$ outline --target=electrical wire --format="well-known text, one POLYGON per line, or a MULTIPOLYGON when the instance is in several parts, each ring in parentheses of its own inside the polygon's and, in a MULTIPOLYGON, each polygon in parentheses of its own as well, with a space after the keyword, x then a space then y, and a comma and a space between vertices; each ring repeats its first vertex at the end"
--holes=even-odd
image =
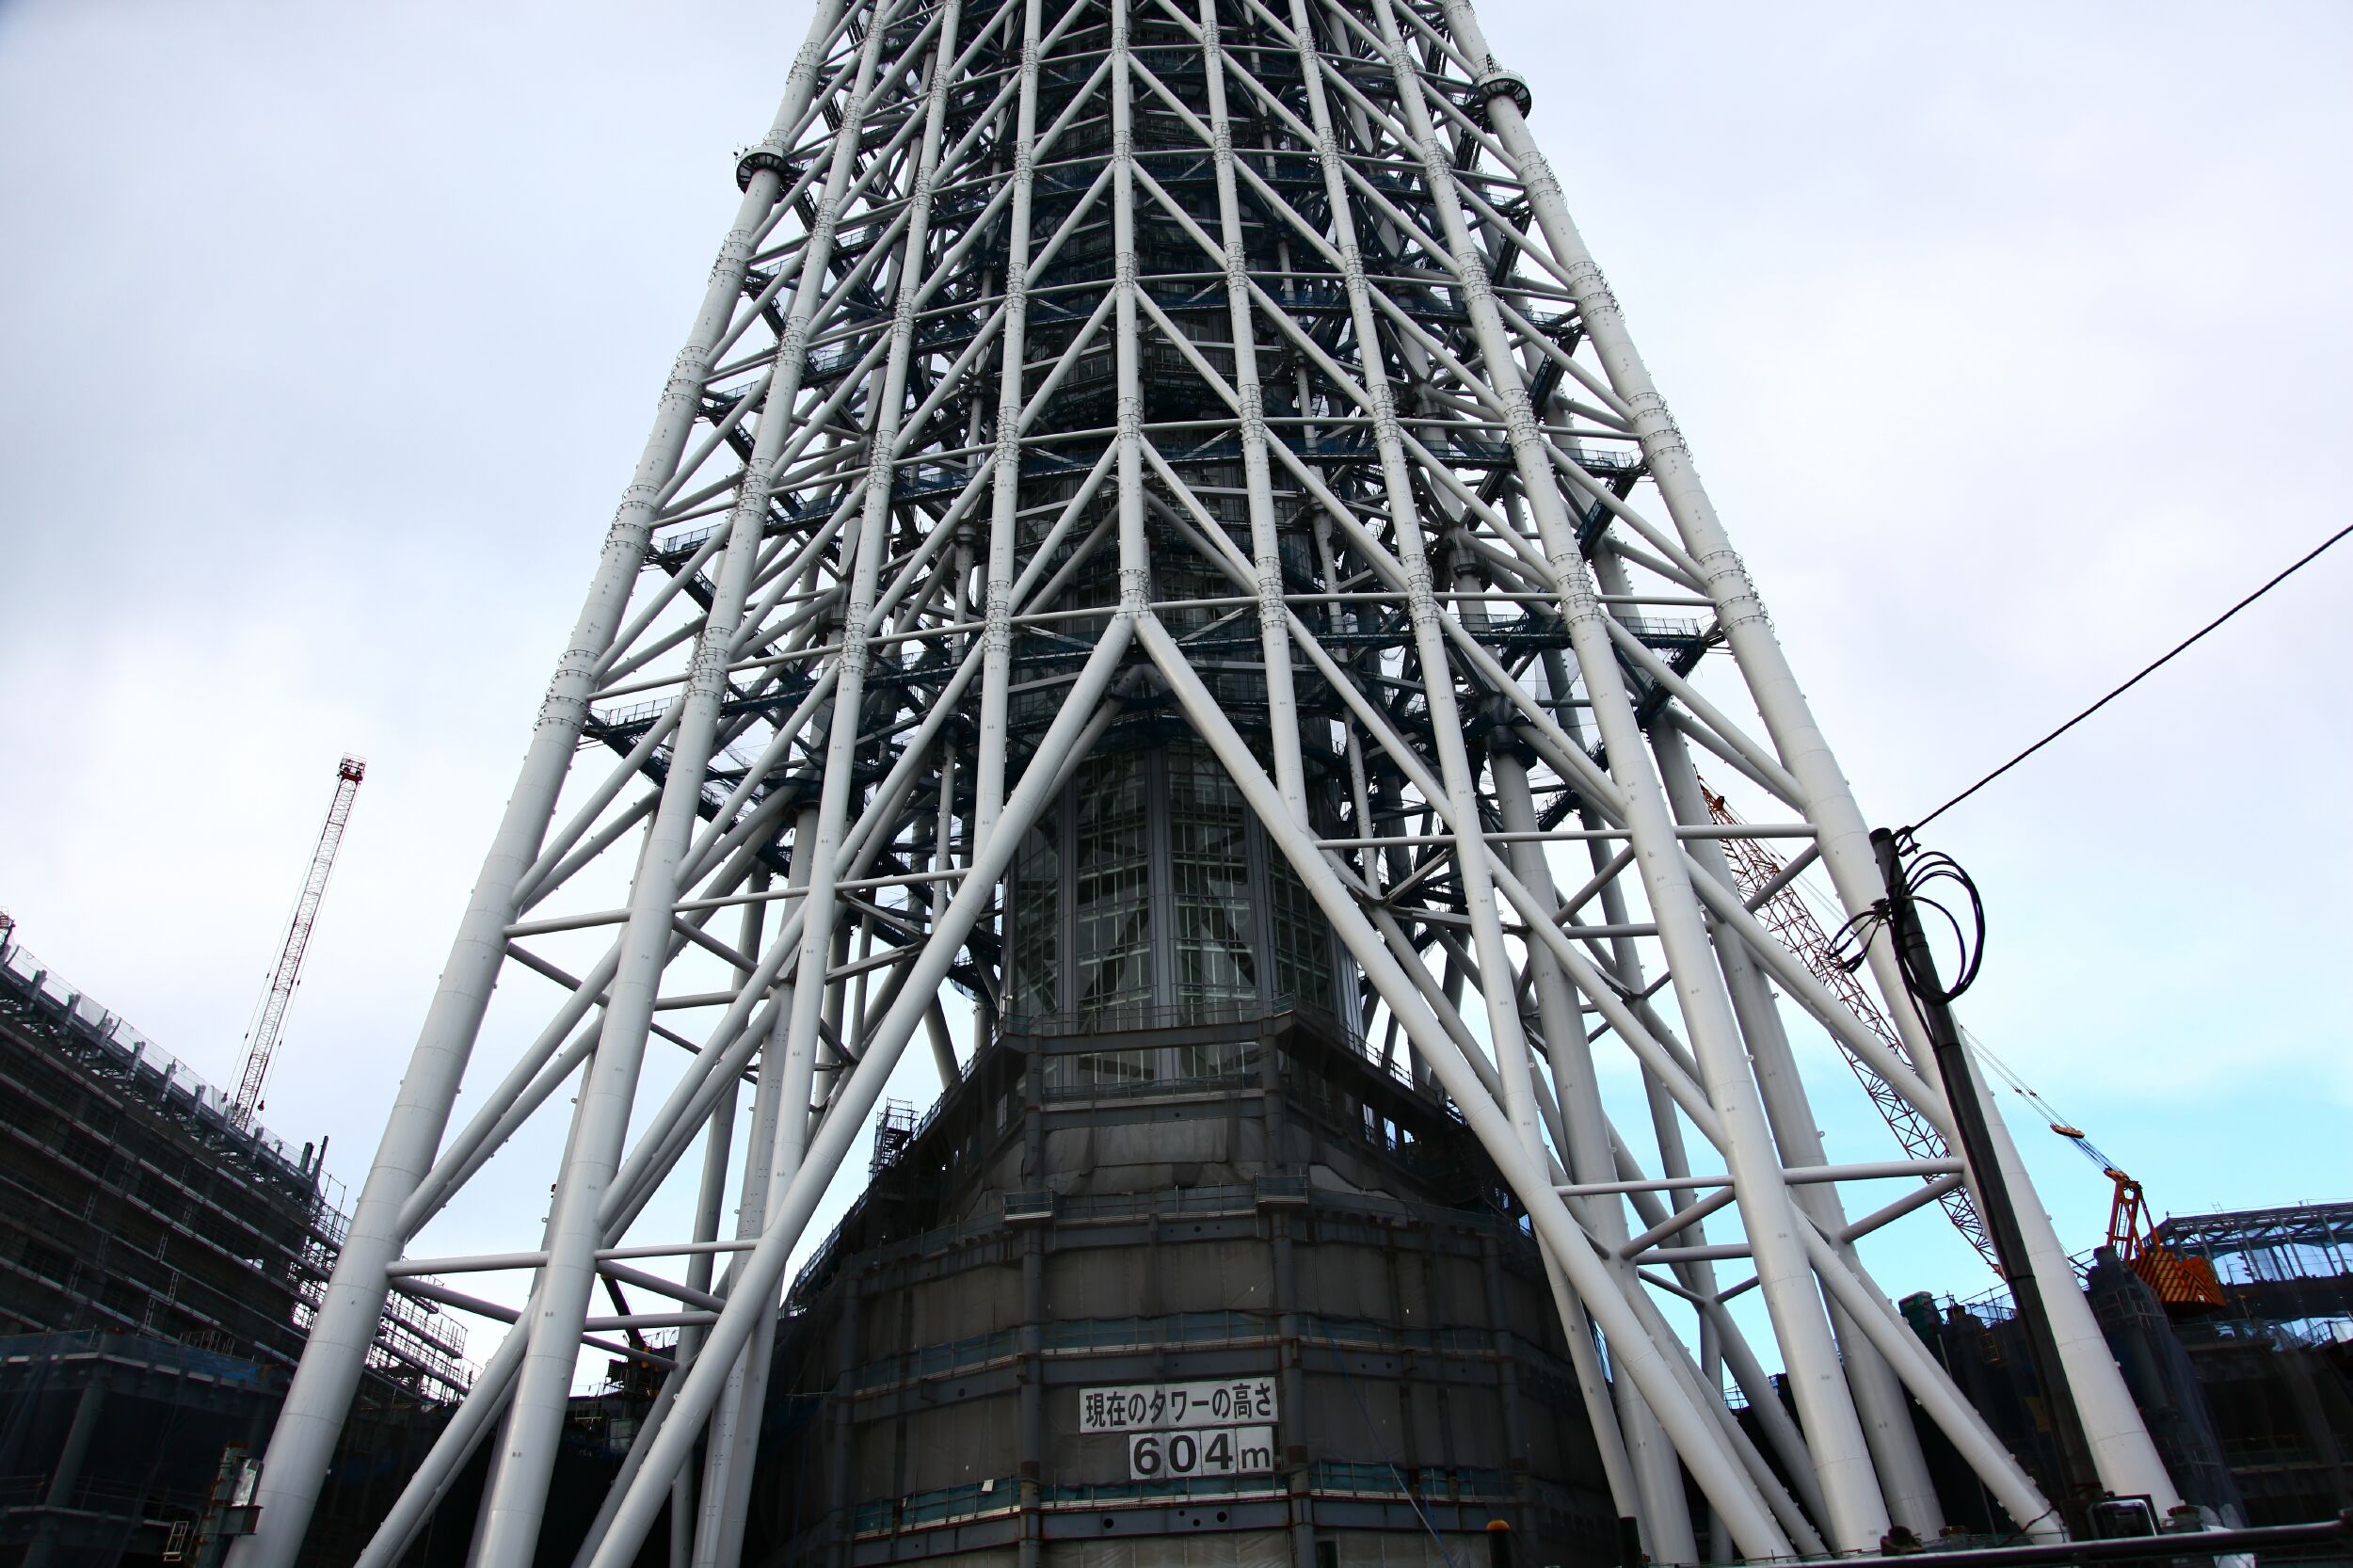
MULTIPOLYGON (((1958 949, 1957 974, 1949 984, 1938 982, 1930 956, 1925 972, 1916 968, 1904 944, 1897 941, 1893 949, 1909 990, 1917 998, 1947 1005, 1970 988, 1977 977, 1982 959, 1986 934, 1985 910, 1973 880, 1952 856, 1942 852, 1922 852, 1909 828, 1897 837, 1897 853, 1906 858, 1901 870, 1905 890, 1913 905, 1935 910, 1951 928, 1958 949), (1934 889, 1949 882, 1966 898, 1970 916, 1966 924, 1934 889)), ((1864 964, 1871 940, 1891 917, 1890 901, 1883 898, 1842 924, 1828 943, 1831 959, 1851 975, 1864 964)))
POLYGON ((1981 966, 1986 930, 1983 904, 1972 879, 1950 856, 1939 851, 1921 854, 1909 830, 1898 839, 1899 848, 1910 848, 1915 856, 1905 869, 1906 887, 1914 905, 1937 910, 1951 927, 1961 951, 1957 975, 1949 984, 1937 984, 1932 959, 1926 973, 1915 972, 1901 943, 1897 948, 1909 984, 1915 994, 1947 1005, 1972 986, 1981 966), (1930 889, 1944 883, 1954 884, 1968 900, 1973 931, 1964 931, 1961 919, 1930 889))
POLYGON ((2329 536, 2173 648, 2064 723, 1915 823, 1907 832, 1914 832, 1986 787, 2148 677, 2353 532, 2353 524, 2348 524, 2329 536))

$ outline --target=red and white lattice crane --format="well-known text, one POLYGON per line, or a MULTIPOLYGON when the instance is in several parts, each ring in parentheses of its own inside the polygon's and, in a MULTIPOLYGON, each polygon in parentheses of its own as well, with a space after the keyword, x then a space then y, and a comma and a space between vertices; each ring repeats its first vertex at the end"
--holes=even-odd
MULTIPOLYGON (((1724 843, 1735 879, 1765 926, 1901 1061, 1910 1064, 1910 1054, 1892 1022, 1836 954, 1831 940, 1798 892, 1794 878, 1784 874, 1784 864, 1759 840, 1735 837, 1724 843)), ((1950 1156, 1942 1133, 1915 1108, 1849 1049, 1837 1042, 1866 1093, 1908 1153, 1916 1159, 1942 1159, 1950 1156)), ((1957 1230, 1999 1272, 1990 1239, 1968 1191, 1957 1188, 1939 1201, 1957 1230)), ((1737 826, 1741 821, 1728 804, 1702 782, 1701 789, 1716 824, 1737 826)))
POLYGON ((361 759, 345 754, 339 762, 334 794, 280 955, 253 1023, 247 1035, 248 1051, 239 1087, 230 1113, 238 1128, 248 1128, 262 1106, 263 1090, 332 867, 366 763, 361 759))

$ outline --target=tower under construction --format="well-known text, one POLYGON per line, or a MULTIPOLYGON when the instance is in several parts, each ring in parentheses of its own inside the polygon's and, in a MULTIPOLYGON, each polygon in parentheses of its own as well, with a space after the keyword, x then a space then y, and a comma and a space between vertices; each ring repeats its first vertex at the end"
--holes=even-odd
MULTIPOLYGON (((1877 906, 1886 890, 1863 816, 1529 126, 1532 92, 1494 56, 1467 0, 821 0, 770 131, 731 166, 742 198, 537 715, 270 1447, 240 1568, 292 1564, 388 1292, 512 1325, 360 1562, 394 1563, 477 1451, 490 1457, 470 1559, 484 1568, 765 1560, 1359 1564, 1489 1560, 1686 1562, 1874 1551, 1945 1525, 1923 1428, 2019 1535, 2055 1537, 2074 1499, 2047 1495, 1888 1303, 1858 1250, 1882 1225, 1974 1217, 2003 1178, 2099 1488, 2169 1511, 2177 1496, 1989 1103, 1990 1144, 1963 1144, 1978 1088, 1943 1075, 1877 906), (584 1355, 656 1361, 661 1391, 593 1517, 552 1516, 549 1482, 584 1355), (888 1120, 872 1192, 792 1288, 811 1217, 913 1045, 949 1088, 926 1127, 888 1120), (1791 1030, 1826 1029, 1901 1132, 1872 1158, 1833 1160, 1799 1067, 1791 1030), (1756 913, 1800 875, 1818 876, 1865 938, 1856 986, 1831 984, 1756 913), (491 1192, 538 1191, 498 1156, 536 1116, 560 1126, 544 1217, 491 1192), (504 1246, 454 1256, 431 1228, 444 1211, 511 1216, 504 1246)), ((1625 142, 1557 108, 1555 151, 1625 142)))

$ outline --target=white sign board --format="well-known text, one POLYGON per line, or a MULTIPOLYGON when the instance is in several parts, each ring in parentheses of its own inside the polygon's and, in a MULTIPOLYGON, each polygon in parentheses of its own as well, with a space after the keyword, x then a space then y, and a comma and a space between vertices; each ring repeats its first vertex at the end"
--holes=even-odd
POLYGON ((1100 1433, 1197 1429, 1271 1422, 1278 1418, 1274 1380, 1271 1377, 1249 1377, 1222 1381, 1100 1386, 1080 1390, 1081 1433, 1100 1433))
POLYGON ((1135 1480, 1271 1473, 1275 1468, 1274 1427, 1265 1425, 1136 1432, 1128 1437, 1130 1479, 1135 1480))

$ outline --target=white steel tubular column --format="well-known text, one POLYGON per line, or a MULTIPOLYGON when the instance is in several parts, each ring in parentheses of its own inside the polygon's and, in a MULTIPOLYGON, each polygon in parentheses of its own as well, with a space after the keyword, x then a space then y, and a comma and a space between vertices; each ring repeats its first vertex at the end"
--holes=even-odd
MULTIPOLYGON (((761 1049, 751 1132, 746 1144, 735 1236, 738 1241, 757 1241, 766 1226, 771 1197, 796 1170, 808 1139, 814 1042, 794 1053, 783 1038, 792 1009, 792 987, 778 988, 767 1048, 761 1049)), ((738 1356, 723 1396, 708 1423, 705 1463, 690 1540, 691 1560, 697 1564, 734 1560, 722 1553, 722 1544, 731 1537, 740 1542, 743 1497, 747 1495, 745 1417, 757 1428, 758 1411, 745 1409, 747 1388, 757 1397, 749 1352, 738 1356)), ((789 885, 796 890, 808 887, 815 833, 815 811, 804 808, 796 824, 789 885)), ((796 903, 784 910, 788 920, 803 906, 796 903)))
MULTIPOLYGON (((854 751, 861 726, 871 628, 894 477, 896 449, 926 251, 941 138, 941 117, 962 15, 958 0, 946 0, 926 70, 929 88, 913 200, 898 264, 896 309, 872 436, 854 579, 845 614, 831 737, 812 847, 811 898, 806 903, 799 973, 787 1016, 785 1096, 767 1195, 772 1204, 798 1167, 807 1138, 806 1107, 817 1044, 816 1013, 825 998, 837 902, 833 863, 855 784, 854 751)), ((696 1566, 732 1564, 740 1547, 751 1480, 752 1439, 758 1431, 775 1325, 773 1312, 762 1318, 730 1386, 733 1406, 716 1421, 703 1484, 718 1512, 697 1534, 696 1566)), ((845 178, 857 136, 844 133, 837 143, 845 178)))
POLYGON ((1031 767, 1008 801, 1002 823, 1011 824, 981 856, 918 960, 901 998, 868 1038, 867 1052, 851 1073, 779 1202, 772 1199, 769 1228, 744 1260, 727 1308, 710 1329, 704 1351, 679 1394, 675 1411, 623 1499, 588 1568, 626 1568, 667 1497, 666 1479, 691 1454, 695 1426, 707 1416, 725 1384, 728 1366, 762 1320, 773 1317, 773 1302, 791 1255, 834 1168, 879 1098, 891 1070, 927 1007, 924 992, 939 984, 964 934, 994 896, 990 885, 1007 869, 1013 843, 1101 733, 1111 714, 1100 704, 1129 636, 1130 618, 1115 616, 1038 750, 1062 765, 1031 767))
MULTIPOLYGON (((671 764, 632 885, 629 920, 600 1039, 576 1111, 572 1141, 554 1197, 546 1262, 534 1292, 528 1331, 532 1338, 510 1406, 476 1560, 479 1568, 527 1568, 535 1552, 590 1292, 604 1194, 618 1169, 662 972, 668 956, 680 865, 698 817, 703 779, 713 749, 728 667, 768 515, 771 478, 792 427, 787 413, 801 380, 807 330, 825 278, 824 260, 861 123, 855 111, 841 137, 803 267, 801 284, 768 388, 752 458, 741 477, 718 578, 685 688, 686 705, 675 733, 671 764)), ((854 104, 866 103, 883 34, 876 28, 867 38, 854 104)))
POLYGON ((1011 623, 1016 520, 1019 504, 1020 436, 1028 314, 1028 270, 1031 258, 1041 0, 1023 0, 1023 40, 1019 60, 1019 92, 1004 278, 1005 312, 992 474, 992 508, 984 583, 985 660, 979 721, 980 742, 970 840, 975 851, 993 834, 1004 792, 1004 747, 1012 640, 1011 623))
MULTIPOLYGON (((1467 0, 1443 0, 1450 27, 1465 51, 1499 84, 1486 105, 1497 134, 1526 184, 1531 209, 1555 256, 1568 271, 1581 319, 1640 436, 1650 472, 1690 554, 1704 568, 1705 587, 1782 762, 1803 788, 1805 808, 1818 826, 1820 856, 1849 916, 1864 914, 1882 893, 1865 820, 1779 646, 1764 606, 1691 465, 1686 445, 1627 331, 1614 296, 1581 242, 1556 181, 1504 85, 1510 80, 1488 48, 1467 0)), ((2180 1500, 2076 1284, 2064 1252, 2040 1206, 2030 1198, 2017 1207, 2103 1483, 2119 1495, 2149 1494, 2162 1511, 2180 1500)), ((1868 952, 1874 979, 1920 1070, 1933 1080, 1933 1060, 1896 965, 1892 944, 1883 932, 1875 934, 1868 952)), ((2008 1172, 2015 1192, 2032 1193, 2022 1168, 2008 1172)), ((1987 1102, 1988 1124, 2001 1127, 1998 1110, 1987 1102)))
MULTIPOLYGON (((262 1523, 232 1549, 237 1568, 291 1568, 384 1309, 388 1268, 406 1240, 396 1217, 433 1160, 505 952, 504 928, 515 917, 517 882, 532 866, 586 713, 593 671, 617 628, 654 524, 656 499, 684 453, 716 343, 735 315, 746 265, 782 187, 779 168, 755 171, 718 255, 700 310, 672 371, 654 427, 616 513, 587 597, 542 704, 528 752, 456 936, 301 1361, 272 1434, 255 1500, 262 1523)), ((820 0, 770 134, 779 143, 796 134, 809 109, 826 44, 841 20, 845 0, 820 0)))
MULTIPOLYGON (((1242 215, 1235 174, 1234 146, 1228 112, 1216 0, 1200 0, 1199 14, 1207 67, 1204 72, 1212 137, 1225 291, 1234 360, 1256 593, 1270 711, 1295 714, 1296 705, 1268 449, 1269 437, 1258 364, 1256 314, 1250 299, 1242 215)), ((1295 723, 1272 726, 1274 776, 1295 820, 1305 826, 1308 821, 1301 738, 1295 723)))
POLYGON ((1465 227, 1445 164, 1433 145, 1418 75, 1405 54, 1390 0, 1377 0, 1392 70, 1433 186, 1494 387, 1504 398, 1523 489, 1558 574, 1562 608, 1614 777, 1624 792, 1635 854, 1702 1076, 1726 1133, 1724 1154, 1831 1518, 1823 1523, 1839 1550, 1874 1550, 1889 1522, 1776 1162, 1769 1131, 1729 1004, 1707 959, 1704 919, 1680 856, 1674 828, 1624 689, 1581 552, 1577 549, 1509 342, 1487 292, 1483 260, 1465 227))

